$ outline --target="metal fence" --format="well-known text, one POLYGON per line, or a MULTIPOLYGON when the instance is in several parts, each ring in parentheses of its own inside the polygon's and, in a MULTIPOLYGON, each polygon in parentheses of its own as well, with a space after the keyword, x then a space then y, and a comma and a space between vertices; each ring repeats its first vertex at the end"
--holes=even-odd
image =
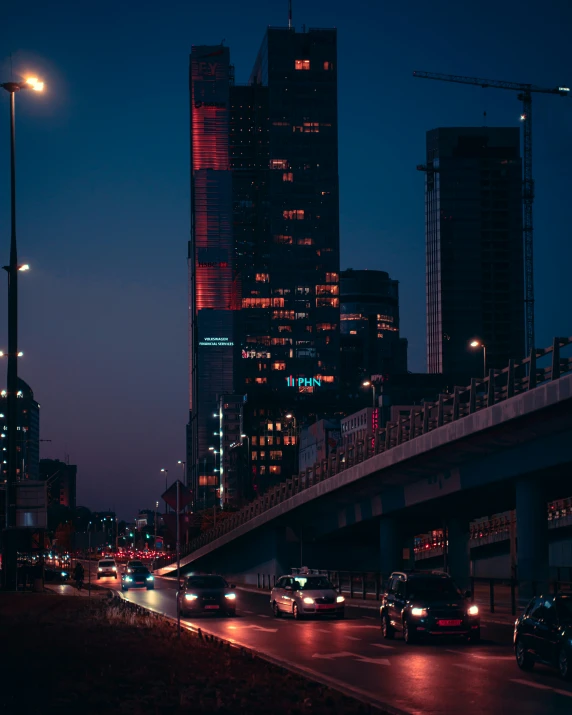
POLYGON ((412 408, 409 415, 394 423, 389 422, 375 434, 374 438, 355 449, 338 449, 322 462, 272 488, 217 525, 190 541, 181 553, 183 557, 219 538, 306 489, 372 457, 464 417, 497 404, 548 382, 556 380, 572 370, 572 356, 562 356, 562 349, 572 345, 572 337, 555 338, 551 347, 533 350, 529 357, 520 362, 511 360, 504 370, 489 370, 487 377, 472 378, 469 386, 455 387, 452 393, 440 394, 436 401, 412 408), (543 360, 548 364, 540 365, 543 360))

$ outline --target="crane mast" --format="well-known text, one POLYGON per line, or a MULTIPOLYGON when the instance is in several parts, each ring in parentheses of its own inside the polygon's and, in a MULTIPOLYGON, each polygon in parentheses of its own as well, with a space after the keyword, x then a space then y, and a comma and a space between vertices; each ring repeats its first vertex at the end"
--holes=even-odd
POLYGON ((523 234, 525 297, 525 322, 526 352, 528 356, 535 347, 534 308, 533 242, 533 217, 534 183, 532 173, 532 93, 555 94, 562 96, 566 96, 571 92, 569 87, 542 88, 534 85, 514 82, 419 71, 413 71, 414 77, 464 84, 476 85, 485 88, 495 88, 520 92, 517 97, 522 103, 521 121, 523 122, 523 234))

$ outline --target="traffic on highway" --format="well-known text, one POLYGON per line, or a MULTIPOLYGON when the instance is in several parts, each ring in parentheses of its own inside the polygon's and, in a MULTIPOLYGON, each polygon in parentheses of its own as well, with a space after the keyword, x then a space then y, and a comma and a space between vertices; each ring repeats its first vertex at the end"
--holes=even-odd
MULTIPOLYGON (((416 639, 396 627, 389 638, 386 627, 392 580, 380 604, 357 605, 348 599, 332 609, 310 611, 309 606, 332 605, 318 600, 332 598, 330 586, 323 577, 296 573, 283 575, 272 592, 261 591, 253 587, 236 587, 220 576, 186 577, 179 590, 175 579, 156 576, 153 590, 139 589, 122 593, 121 597, 157 613, 176 619, 178 593, 183 602, 183 626, 211 634, 252 650, 264 657, 396 713, 439 715, 462 709, 464 713, 564 714, 572 712, 572 689, 567 672, 559 671, 558 644, 569 649, 572 625, 572 608, 567 597, 549 598, 556 617, 552 624, 553 658, 547 657, 537 629, 548 608, 546 601, 537 599, 516 624, 489 621, 467 612, 471 607, 462 592, 448 593, 449 581, 436 587, 440 600, 435 599, 435 583, 419 583, 417 590, 424 601, 409 608, 429 611, 447 606, 464 609, 462 618, 434 618, 420 613, 417 617, 416 639), (439 627, 438 637, 425 637, 419 627, 423 618, 455 623, 439 627), (290 610, 281 602, 277 614, 275 606, 280 594, 288 594, 290 610), (460 634, 458 619, 469 627, 460 634), (300 602, 308 607, 297 611, 292 606, 300 602), (193 611, 190 605, 195 600, 202 605, 193 611), (314 604, 304 603, 304 598, 313 598, 314 604), (471 638, 478 625, 479 638, 471 638), (186 595, 196 595, 197 599, 187 599, 186 595), (205 605, 219 605, 208 610, 205 605), (519 645, 515 656, 515 639, 519 645)), ((109 576, 97 582, 119 592, 121 581, 109 576)), ((406 583, 402 572, 394 575, 397 583, 406 583)), ((96 569, 98 564, 91 562, 86 568, 96 569)), ((389 625, 396 626, 396 619, 389 618, 389 625)), ((415 585, 413 575, 407 579, 415 585)))

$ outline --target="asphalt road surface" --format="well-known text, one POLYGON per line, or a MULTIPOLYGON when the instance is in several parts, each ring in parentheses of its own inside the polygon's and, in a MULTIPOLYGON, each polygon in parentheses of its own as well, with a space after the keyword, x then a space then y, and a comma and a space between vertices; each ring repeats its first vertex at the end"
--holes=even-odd
MULTIPOLYGON (((572 710, 572 685, 562 681, 556 673, 538 664, 532 673, 524 673, 517 667, 512 648, 510 627, 484 623, 481 643, 477 645, 452 640, 407 646, 398 635, 394 641, 384 641, 374 611, 346 608, 346 620, 313 620, 295 621, 289 618, 274 619, 270 609, 268 595, 237 590, 237 617, 226 618, 209 615, 183 619, 184 623, 250 648, 314 676, 335 682, 395 711, 417 715, 446 715, 459 713, 465 715, 533 715, 570 714, 572 710)), ((154 591, 133 590, 123 594, 128 600, 170 616, 176 616, 175 582, 158 577, 154 591)), ((98 584, 120 590, 120 580, 101 579, 98 584)))

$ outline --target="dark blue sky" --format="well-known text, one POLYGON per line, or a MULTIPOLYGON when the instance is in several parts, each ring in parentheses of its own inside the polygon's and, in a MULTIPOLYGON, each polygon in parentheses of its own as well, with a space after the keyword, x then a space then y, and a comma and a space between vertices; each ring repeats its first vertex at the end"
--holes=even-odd
MULTIPOLYGON (((21 347, 26 353, 20 369, 42 406, 43 457, 66 457, 78 465, 78 501, 96 508, 117 507, 122 517, 131 518, 139 507, 152 507, 163 483, 158 470, 165 465, 176 476, 177 460, 183 458, 187 400, 187 284, 186 251, 189 229, 188 55, 192 44, 229 44, 238 82, 246 82, 267 25, 287 24, 287 0, 219 0, 215 2, 93 2, 29 0, 4 7, 0 32, 0 78, 10 79, 10 52, 15 76, 28 70, 46 79, 46 93, 18 95, 19 253, 34 269, 21 280, 21 347)), ((484 0, 478 3, 414 0, 407 2, 294 0, 294 25, 339 28, 339 116, 342 267, 384 269, 401 282, 402 334, 410 339, 410 370, 425 369, 424 178, 414 167, 424 161, 425 131, 438 126, 481 125, 485 109, 489 125, 517 125, 521 109, 514 93, 414 79, 411 71, 418 69, 529 82, 547 86, 572 84, 569 36, 572 6, 561 0, 484 0)), ((569 210, 572 187, 572 98, 534 97, 535 246, 537 345, 548 345, 554 334, 571 334, 569 279, 572 256, 569 210)), ((0 259, 9 259, 8 95, 0 97, 0 259)), ((6 290, 0 292, 0 348, 5 347, 6 290)))

